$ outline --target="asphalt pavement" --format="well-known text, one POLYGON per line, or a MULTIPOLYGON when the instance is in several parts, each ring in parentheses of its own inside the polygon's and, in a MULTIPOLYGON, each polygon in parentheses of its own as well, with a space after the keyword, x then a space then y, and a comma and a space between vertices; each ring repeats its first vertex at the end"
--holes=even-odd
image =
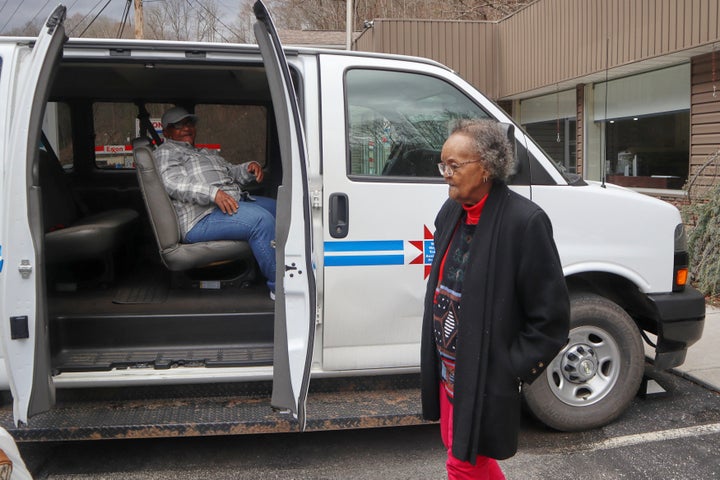
MULTIPOLYGON (((26 462, 36 479, 60 480, 163 479, 185 480, 201 478, 230 479, 256 478, 299 479, 351 478, 355 479, 394 478, 432 479, 444 477, 443 454, 434 424, 416 427, 223 437, 144 439, 130 441, 56 442, 20 445, 26 462)), ((584 476, 601 479, 718 478, 717 454, 720 437, 716 392, 720 391, 720 309, 708 303, 703 337, 689 349, 685 363, 673 370, 679 375, 659 371, 654 377, 670 394, 636 398, 622 419, 603 428, 573 433, 550 431, 532 419, 526 419, 518 455, 501 463, 508 478, 544 478, 575 479, 584 476)))

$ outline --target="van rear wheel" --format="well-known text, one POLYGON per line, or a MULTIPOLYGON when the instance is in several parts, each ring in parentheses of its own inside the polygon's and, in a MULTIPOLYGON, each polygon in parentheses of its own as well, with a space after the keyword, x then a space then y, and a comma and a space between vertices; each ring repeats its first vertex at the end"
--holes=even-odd
POLYGON ((551 428, 563 431, 578 431, 606 425, 621 415, 631 403, 637 392, 642 379, 644 368, 644 350, 639 330, 630 316, 616 304, 605 298, 594 294, 583 294, 571 297, 571 318, 569 342, 550 364, 545 373, 534 382, 523 389, 526 402, 531 412, 541 421, 551 428))

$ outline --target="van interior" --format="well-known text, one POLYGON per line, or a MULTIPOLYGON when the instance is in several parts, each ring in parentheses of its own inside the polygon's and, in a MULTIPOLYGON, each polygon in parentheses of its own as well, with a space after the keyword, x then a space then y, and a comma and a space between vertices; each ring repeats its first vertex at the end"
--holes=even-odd
MULTIPOLYGON (((212 64, 184 59, 178 62, 131 62, 123 52, 115 52, 117 61, 63 61, 53 81, 38 155, 39 181, 43 197, 44 260, 52 365, 55 373, 135 368, 167 369, 182 366, 218 367, 272 365, 274 303, 247 246, 225 258, 192 268, 169 266, 162 260, 156 233, 139 181, 132 146, 139 136, 154 144, 163 110, 178 104, 199 115, 197 143, 218 151, 228 162, 239 163, 254 160, 264 166, 265 180, 247 187, 250 193, 275 198, 282 174, 275 123, 265 70, 261 64, 212 64)), ((161 214, 155 221, 167 221, 161 214)))
MULTIPOLYGON (((153 206, 168 202, 161 189, 146 188, 160 182, 152 178, 152 149, 162 141, 160 119, 165 110, 177 104, 198 115, 196 145, 216 150, 232 164, 255 160, 264 167, 264 181, 246 188, 252 194, 275 198, 283 176, 277 129, 268 81, 257 51, 234 47, 231 54, 223 49, 210 53, 170 46, 164 51, 93 46, 80 52, 67 51, 52 81, 43 130, 44 136, 38 155, 38 181, 44 200, 43 248, 53 369, 58 372, 108 370, 118 368, 170 368, 180 366, 255 366, 272 364, 274 303, 246 245, 228 246, 234 253, 200 262, 176 262, 169 257, 187 248, 168 224, 174 219, 171 209, 158 214, 153 206)), ((348 177, 365 181, 381 175, 392 181, 443 183, 437 165, 451 120, 490 115, 451 84, 429 75, 359 67, 346 72, 348 177)), ((519 185, 555 184, 555 180, 521 142, 515 142, 517 170, 510 182, 519 185)), ((291 69, 294 88, 302 92, 302 77, 291 69)))

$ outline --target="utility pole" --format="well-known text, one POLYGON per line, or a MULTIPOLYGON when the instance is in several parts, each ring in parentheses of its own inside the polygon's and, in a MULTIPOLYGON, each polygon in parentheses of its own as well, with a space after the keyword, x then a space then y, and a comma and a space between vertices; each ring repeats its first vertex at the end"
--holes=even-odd
POLYGON ((346 50, 351 50, 352 44, 353 22, 353 0, 346 0, 346 50))
POLYGON ((143 0, 134 0, 134 13, 135 39, 144 39, 143 12, 143 8, 142 6, 143 0))

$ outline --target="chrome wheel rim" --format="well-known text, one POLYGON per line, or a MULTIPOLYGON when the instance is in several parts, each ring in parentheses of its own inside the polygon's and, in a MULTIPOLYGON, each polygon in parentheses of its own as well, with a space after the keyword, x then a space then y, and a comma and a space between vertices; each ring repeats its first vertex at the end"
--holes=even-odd
POLYGON ((619 377, 621 360, 620 350, 617 343, 608 332, 600 328, 592 326, 581 326, 571 330, 568 345, 555 358, 547 368, 547 379, 554 395, 564 403, 573 406, 584 406, 591 405, 603 399, 611 392, 619 377))

